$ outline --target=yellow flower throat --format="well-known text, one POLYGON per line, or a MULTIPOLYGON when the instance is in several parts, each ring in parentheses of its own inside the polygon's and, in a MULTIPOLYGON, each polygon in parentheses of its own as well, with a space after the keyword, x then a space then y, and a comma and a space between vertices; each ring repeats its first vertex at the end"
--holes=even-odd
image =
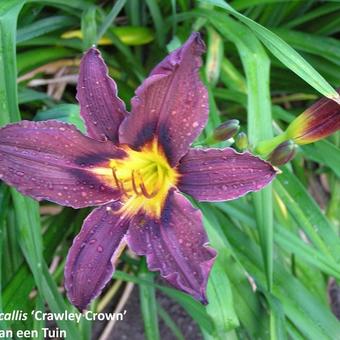
POLYGON ((124 144, 123 148, 127 155, 124 159, 111 159, 109 163, 109 169, 99 168, 93 170, 98 175, 104 176, 109 179, 110 184, 119 189, 122 194, 121 202, 124 204, 119 212, 125 216, 132 216, 143 210, 150 216, 154 218, 159 218, 167 196, 169 189, 177 184, 178 176, 176 169, 172 168, 169 164, 162 148, 157 139, 153 139, 152 141, 146 144, 137 152, 124 144))

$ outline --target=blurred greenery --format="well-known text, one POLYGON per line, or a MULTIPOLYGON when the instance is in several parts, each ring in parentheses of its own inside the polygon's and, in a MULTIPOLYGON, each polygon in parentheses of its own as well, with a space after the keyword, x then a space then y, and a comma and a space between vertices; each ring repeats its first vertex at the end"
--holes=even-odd
MULTIPOLYGON (((79 0, 6 0, 0 1, 0 125, 24 119, 35 120, 57 119, 74 124, 84 132, 84 126, 75 97, 75 87, 80 59, 84 50, 94 44, 98 45, 118 86, 120 96, 128 105, 135 89, 154 66, 169 52, 182 44, 192 31, 200 30, 207 46, 201 77, 209 90, 210 113, 208 125, 196 143, 201 144, 221 122, 234 118, 241 122, 241 130, 249 136, 249 149, 253 152, 259 142, 279 134, 295 116, 304 111, 317 98, 323 96, 338 99, 334 89, 340 86, 340 19, 340 5, 338 1, 294 0, 201 0, 125 0, 111 1, 79 0)), ((282 172, 271 186, 260 192, 230 202, 197 204, 204 214, 204 222, 212 246, 220 252, 208 284, 208 306, 203 306, 187 295, 169 287, 147 270, 144 261, 126 252, 117 266, 117 270, 110 285, 92 307, 94 311, 109 308, 111 312, 126 302, 131 282, 139 287, 140 305, 146 339, 157 340, 163 335, 159 327, 162 319, 174 339, 195 339, 197 334, 190 335, 157 300, 159 291, 183 307, 197 324, 203 339, 340 339, 339 307, 329 293, 330 280, 340 281, 340 181, 340 132, 324 140, 299 148, 297 158, 281 168, 282 172)), ((63 269, 67 252, 89 209, 76 211, 47 202, 37 203, 0 183, 0 312, 46 310, 54 312, 75 311, 66 298, 63 286, 63 269)), ((68 339, 91 339, 91 321, 80 322, 58 321, 58 327, 67 331, 68 339)), ((29 318, 25 321, 0 321, 0 329, 41 329, 42 324, 29 318)), ((102 339, 112 339, 103 330, 102 339)))

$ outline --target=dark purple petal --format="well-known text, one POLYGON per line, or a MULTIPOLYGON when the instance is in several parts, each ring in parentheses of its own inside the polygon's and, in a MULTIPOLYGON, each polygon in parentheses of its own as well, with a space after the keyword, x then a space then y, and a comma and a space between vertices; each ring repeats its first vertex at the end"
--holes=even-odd
POLYGON ((74 240, 72 246, 69 251, 65 267, 65 285, 70 302, 74 305, 81 311, 85 310, 89 303, 100 294, 102 290, 110 279, 114 271, 114 266, 117 259, 125 246, 125 237, 129 224, 128 220, 121 218, 121 215, 117 212, 120 207, 120 203, 116 202, 95 209, 91 213, 85 220, 82 228, 80 232, 74 240))
POLYGON ((85 122, 89 136, 99 140, 104 140, 108 139, 116 143, 118 142, 118 129, 121 122, 126 114, 125 105, 117 95, 117 87, 114 81, 108 75, 108 70, 98 50, 94 48, 90 48, 82 59, 80 66, 79 78, 77 88, 77 98, 80 104, 81 114, 85 122))
POLYGON ((152 71, 150 75, 136 91, 136 95, 132 100, 132 112, 122 123, 119 133, 121 143, 126 143, 135 148, 139 148, 155 136, 159 139, 172 166, 176 165, 179 160, 186 152, 189 146, 202 130, 208 117, 208 97, 207 92, 199 78, 198 70, 201 65, 201 54, 205 51, 205 46, 198 33, 193 33, 184 45, 170 54, 152 71))
POLYGON ((103 176, 99 176, 94 173, 95 168, 107 163, 109 159, 122 157, 126 154, 109 142, 99 142, 83 135, 73 125, 51 120, 52 121, 35 122, 23 121, 19 123, 8 125, 0 129, 0 178, 17 189, 22 193, 39 200, 44 199, 55 202, 59 204, 78 208, 106 203, 120 197, 119 191, 103 176))
POLYGON ((188 153, 182 158, 178 167, 180 178, 178 185, 179 190, 183 191, 198 200, 205 201, 223 201, 235 199, 252 191, 258 191, 272 181, 276 174, 276 170, 268 163, 249 153, 239 153, 230 147, 223 149, 190 149, 188 153))
POLYGON ((132 220, 127 237, 127 241, 130 248, 139 255, 146 255, 149 270, 159 270, 164 278, 175 287, 190 294, 201 302, 206 303, 206 287, 208 277, 216 256, 216 252, 207 246, 208 239, 202 224, 202 216, 200 211, 193 208, 186 198, 179 193, 172 190, 169 194, 160 220, 155 220, 141 213, 132 220))

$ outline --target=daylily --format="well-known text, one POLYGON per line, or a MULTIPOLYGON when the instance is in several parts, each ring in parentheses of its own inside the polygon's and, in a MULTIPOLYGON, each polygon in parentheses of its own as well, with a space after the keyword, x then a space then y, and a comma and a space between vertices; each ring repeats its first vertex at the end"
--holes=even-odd
POLYGON ((239 154, 230 148, 220 149, 194 149, 189 146, 201 132, 208 118, 208 93, 199 78, 198 70, 201 65, 201 56, 205 47, 198 33, 193 33, 184 45, 173 52, 154 68, 150 75, 137 90, 132 102, 132 110, 128 114, 123 103, 117 96, 116 84, 108 75, 108 70, 97 49, 92 48, 86 53, 81 61, 77 95, 88 136, 84 135, 71 125, 56 121, 33 122, 25 121, 8 125, 0 130, 0 178, 23 193, 39 200, 44 199, 75 208, 98 206, 86 219, 68 254, 65 271, 65 283, 69 299, 79 310, 84 310, 92 299, 98 296, 113 274, 115 261, 126 244, 138 255, 146 255, 149 270, 159 270, 164 278, 174 286, 188 293, 202 302, 206 302, 206 286, 209 273, 217 253, 207 245, 208 240, 202 224, 202 216, 180 192, 181 191, 200 201, 223 201, 237 198, 251 191, 259 190, 272 180, 276 172, 270 164, 248 153, 239 154))

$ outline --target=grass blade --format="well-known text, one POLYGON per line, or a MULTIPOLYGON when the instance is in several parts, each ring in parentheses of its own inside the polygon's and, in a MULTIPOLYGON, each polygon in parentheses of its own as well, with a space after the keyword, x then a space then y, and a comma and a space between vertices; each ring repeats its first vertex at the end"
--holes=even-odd
POLYGON ((236 17, 250 28, 265 45, 282 63, 322 94, 340 103, 340 96, 326 80, 303 58, 296 51, 280 38, 269 30, 259 24, 236 11, 228 4, 221 0, 200 0, 202 2, 215 5, 224 9, 229 13, 236 17))
POLYGON ((97 42, 101 39, 112 24, 121 10, 124 6, 126 2, 126 0, 118 0, 114 5, 108 15, 106 16, 98 30, 98 32, 96 40, 97 42))
MULTIPOLYGON (((139 293, 141 305, 141 310, 144 322, 144 329, 146 334, 146 338, 150 340, 156 340, 160 339, 158 324, 157 304, 156 301, 155 288, 151 285, 139 285, 139 293)), ((148 271, 145 259, 143 259, 140 265, 139 276, 142 279, 151 283, 153 282, 154 274, 148 271)))

